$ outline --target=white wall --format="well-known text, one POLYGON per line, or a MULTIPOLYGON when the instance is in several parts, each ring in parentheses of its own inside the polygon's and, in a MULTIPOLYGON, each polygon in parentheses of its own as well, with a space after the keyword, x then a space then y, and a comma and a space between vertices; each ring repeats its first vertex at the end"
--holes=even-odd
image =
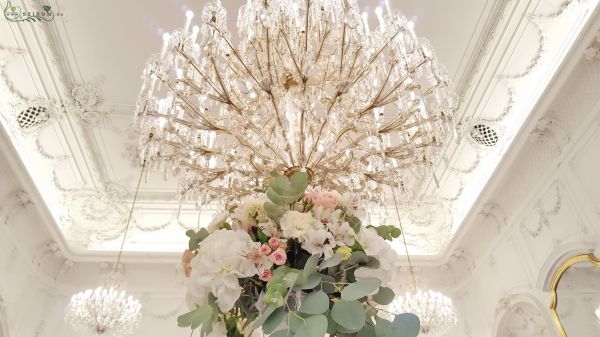
MULTIPOLYGON (((550 300, 548 293, 549 281, 558 264, 574 254, 591 251, 600 245, 600 61, 586 61, 576 52, 546 94, 553 100, 542 100, 534 117, 522 131, 528 140, 515 146, 496 176, 498 182, 489 187, 494 191, 486 199, 456 248, 470 261, 469 271, 454 291, 455 298, 462 323, 450 335, 454 337, 507 337, 558 336, 549 313, 550 300)), ((600 335, 600 325, 595 327, 595 335, 600 335)), ((591 30, 587 37, 597 33, 591 30)))

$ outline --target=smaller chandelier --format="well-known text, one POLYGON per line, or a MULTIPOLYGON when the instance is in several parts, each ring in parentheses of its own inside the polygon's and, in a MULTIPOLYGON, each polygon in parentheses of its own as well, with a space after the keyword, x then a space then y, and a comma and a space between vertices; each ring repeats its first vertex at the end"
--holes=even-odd
POLYGON ((425 291, 419 290, 412 293, 408 293, 402 297, 398 297, 391 305, 393 312, 409 312, 413 313, 419 317, 421 324, 421 332, 420 336, 433 337, 441 336, 457 323, 457 318, 453 307, 452 300, 443 294, 430 290, 425 291))
POLYGON ((600 306, 597 306, 599 307, 595 310, 595 314, 599 321, 600 319, 600 306))
POLYGON ((87 336, 107 336, 116 337, 130 334, 139 324, 142 318, 140 302, 131 296, 128 296, 125 291, 121 289, 120 274, 112 272, 104 283, 95 289, 88 289, 73 295, 69 304, 66 310, 65 320, 77 331, 87 336))

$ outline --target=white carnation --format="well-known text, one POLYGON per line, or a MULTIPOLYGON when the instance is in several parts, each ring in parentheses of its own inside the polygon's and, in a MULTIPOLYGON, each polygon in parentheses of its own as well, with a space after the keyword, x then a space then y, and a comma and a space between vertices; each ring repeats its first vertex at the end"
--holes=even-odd
POLYGON ((316 229, 318 224, 317 222, 310 213, 303 213, 296 211, 287 211, 282 217, 280 221, 281 227, 282 232, 284 237, 289 238, 295 238, 302 242, 305 238, 306 234, 311 230, 316 229))

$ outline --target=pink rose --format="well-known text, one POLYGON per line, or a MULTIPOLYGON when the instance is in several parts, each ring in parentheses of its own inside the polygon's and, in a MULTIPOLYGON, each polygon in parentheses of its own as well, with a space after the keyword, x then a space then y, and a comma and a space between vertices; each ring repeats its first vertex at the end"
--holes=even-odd
POLYGON ((280 244, 280 242, 278 238, 270 238, 268 241, 269 246, 273 249, 275 249, 279 248, 280 244))
POLYGON ((283 249, 279 248, 275 250, 269 257, 272 262, 277 265, 282 265, 286 263, 287 257, 286 253, 283 249))
POLYGON ((272 278, 272 273, 270 269, 267 269, 260 272, 259 277, 260 280, 267 282, 272 278))
POLYGON ((259 252, 264 255, 269 255, 272 251, 271 247, 269 245, 265 244, 264 244, 259 248, 259 252))

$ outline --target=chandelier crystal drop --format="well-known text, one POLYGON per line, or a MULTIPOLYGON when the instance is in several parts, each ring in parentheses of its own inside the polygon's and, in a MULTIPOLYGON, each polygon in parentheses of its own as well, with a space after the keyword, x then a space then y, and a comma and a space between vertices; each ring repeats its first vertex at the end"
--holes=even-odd
POLYGON ((452 117, 458 101, 444 66, 439 63, 429 42, 416 36, 411 22, 401 13, 387 5, 387 11, 379 7, 375 12, 380 26, 371 28, 366 13, 361 13, 356 0, 250 0, 240 9, 237 24, 239 43, 235 44, 227 26, 227 14, 219 0, 208 2, 201 13, 198 26, 190 27, 194 14, 188 10, 184 28, 165 35, 161 53, 150 57, 143 73, 144 82, 137 104, 135 120, 140 132, 141 157, 148 160, 152 169, 163 172, 166 178, 173 175, 181 176, 180 195, 203 203, 252 193, 272 171, 283 173, 308 171, 313 184, 329 190, 361 192, 366 199, 381 200, 383 186, 401 184, 406 191, 416 190, 419 183, 432 176, 432 169, 454 131, 452 117))
POLYGON ((395 312, 406 312, 413 313, 419 317, 421 324, 421 332, 420 336, 427 337, 434 337, 441 336, 451 328, 457 324, 457 319, 451 299, 440 293, 430 290, 418 290, 415 292, 408 292, 405 296, 397 298, 391 305, 391 309, 395 312))
POLYGON ((69 304, 66 310, 65 320, 77 331, 87 336, 104 336, 117 337, 129 334, 138 326, 142 319, 141 306, 140 302, 121 289, 120 282, 114 277, 114 273, 111 273, 110 281, 104 283, 100 286, 94 289, 88 289, 73 295, 69 304))

